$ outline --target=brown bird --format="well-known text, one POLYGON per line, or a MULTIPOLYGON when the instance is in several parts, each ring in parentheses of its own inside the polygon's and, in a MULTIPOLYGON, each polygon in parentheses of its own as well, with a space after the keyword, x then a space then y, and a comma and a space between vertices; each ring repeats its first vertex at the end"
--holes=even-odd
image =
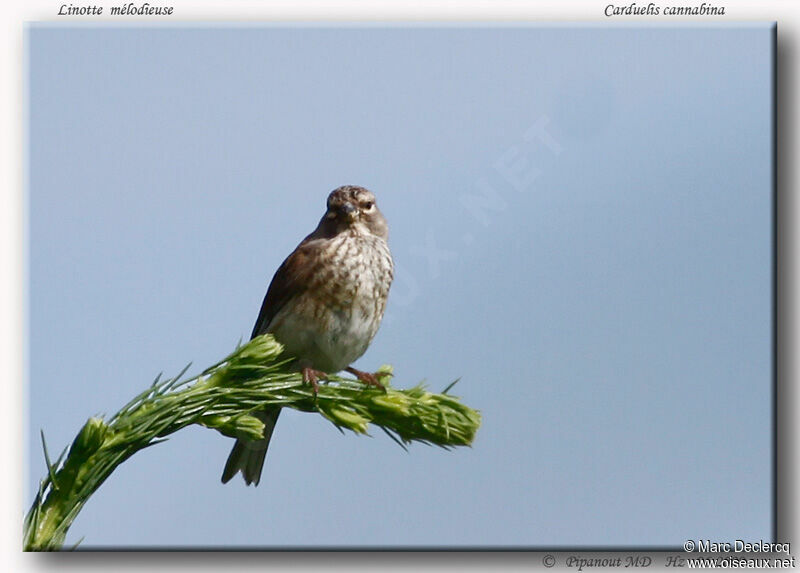
MULTIPOLYGON (((327 209, 315 230, 307 236, 278 268, 267 291, 251 338, 270 332, 284 345, 286 354, 296 358, 294 366, 302 371, 303 379, 317 391, 319 379, 342 370, 350 372, 367 384, 381 386, 375 375, 352 368, 350 364, 363 355, 379 328, 393 276, 393 262, 387 242, 388 226, 371 192, 363 187, 348 185, 332 190, 327 201, 327 209)), ((264 438, 256 441, 238 439, 230 454, 222 475, 222 483, 227 482, 240 470, 247 485, 258 485, 271 436, 280 412, 280 406, 254 413, 265 424, 264 438)))

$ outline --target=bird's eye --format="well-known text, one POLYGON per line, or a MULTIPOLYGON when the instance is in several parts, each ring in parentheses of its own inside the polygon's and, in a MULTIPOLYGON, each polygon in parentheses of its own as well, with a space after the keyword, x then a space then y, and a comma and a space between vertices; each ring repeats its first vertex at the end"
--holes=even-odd
POLYGON ((370 201, 368 201, 364 203, 363 202, 362 206, 366 211, 371 210, 374 206, 374 202, 370 201))

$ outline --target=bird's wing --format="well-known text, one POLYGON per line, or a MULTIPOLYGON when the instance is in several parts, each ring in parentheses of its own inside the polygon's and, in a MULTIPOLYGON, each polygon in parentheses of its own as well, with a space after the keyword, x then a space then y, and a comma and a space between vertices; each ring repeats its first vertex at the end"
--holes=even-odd
POLYGON ((289 300, 303 293, 308 287, 309 280, 315 271, 316 265, 312 262, 321 246, 320 240, 310 240, 308 236, 287 258, 277 270, 271 282, 263 301, 260 312, 253 329, 251 339, 266 332, 272 320, 289 300))

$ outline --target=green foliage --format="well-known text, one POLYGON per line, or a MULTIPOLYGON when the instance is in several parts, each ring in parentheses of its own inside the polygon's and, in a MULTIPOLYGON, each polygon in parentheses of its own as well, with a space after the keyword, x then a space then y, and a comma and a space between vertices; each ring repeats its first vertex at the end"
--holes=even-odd
POLYGON ((42 433, 42 441, 48 474, 40 483, 38 493, 24 521, 24 549, 30 551, 61 550, 68 529, 87 500, 119 465, 139 450, 163 441, 165 437, 191 424, 199 424, 231 437, 260 438, 263 434, 263 423, 250 413, 272 404, 308 412, 318 412, 338 427, 365 434, 370 423, 378 426, 401 446, 416 441, 447 448, 471 444, 480 423, 480 415, 447 393, 431 394, 420 385, 405 391, 390 387, 391 367, 383 366, 379 373, 386 392, 350 379, 335 377, 320 387, 317 396, 302 380, 302 376, 288 368, 289 359, 281 356, 282 348, 269 334, 254 339, 196 377, 181 380, 188 367, 174 378, 163 380, 157 378, 149 388, 134 398, 106 422, 101 418, 90 418, 77 435, 68 451, 64 450, 55 462, 51 461, 42 433))

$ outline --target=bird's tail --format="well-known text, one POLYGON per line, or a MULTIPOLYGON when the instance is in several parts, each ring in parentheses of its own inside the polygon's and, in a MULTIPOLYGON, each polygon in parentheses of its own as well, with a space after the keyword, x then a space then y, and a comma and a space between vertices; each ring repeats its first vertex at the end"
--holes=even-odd
POLYGON ((252 413, 264 423, 264 438, 259 440, 237 440, 227 460, 221 479, 223 483, 226 483, 240 470, 247 485, 253 484, 257 486, 260 480, 264 462, 270 440, 281 409, 276 408, 252 413))

